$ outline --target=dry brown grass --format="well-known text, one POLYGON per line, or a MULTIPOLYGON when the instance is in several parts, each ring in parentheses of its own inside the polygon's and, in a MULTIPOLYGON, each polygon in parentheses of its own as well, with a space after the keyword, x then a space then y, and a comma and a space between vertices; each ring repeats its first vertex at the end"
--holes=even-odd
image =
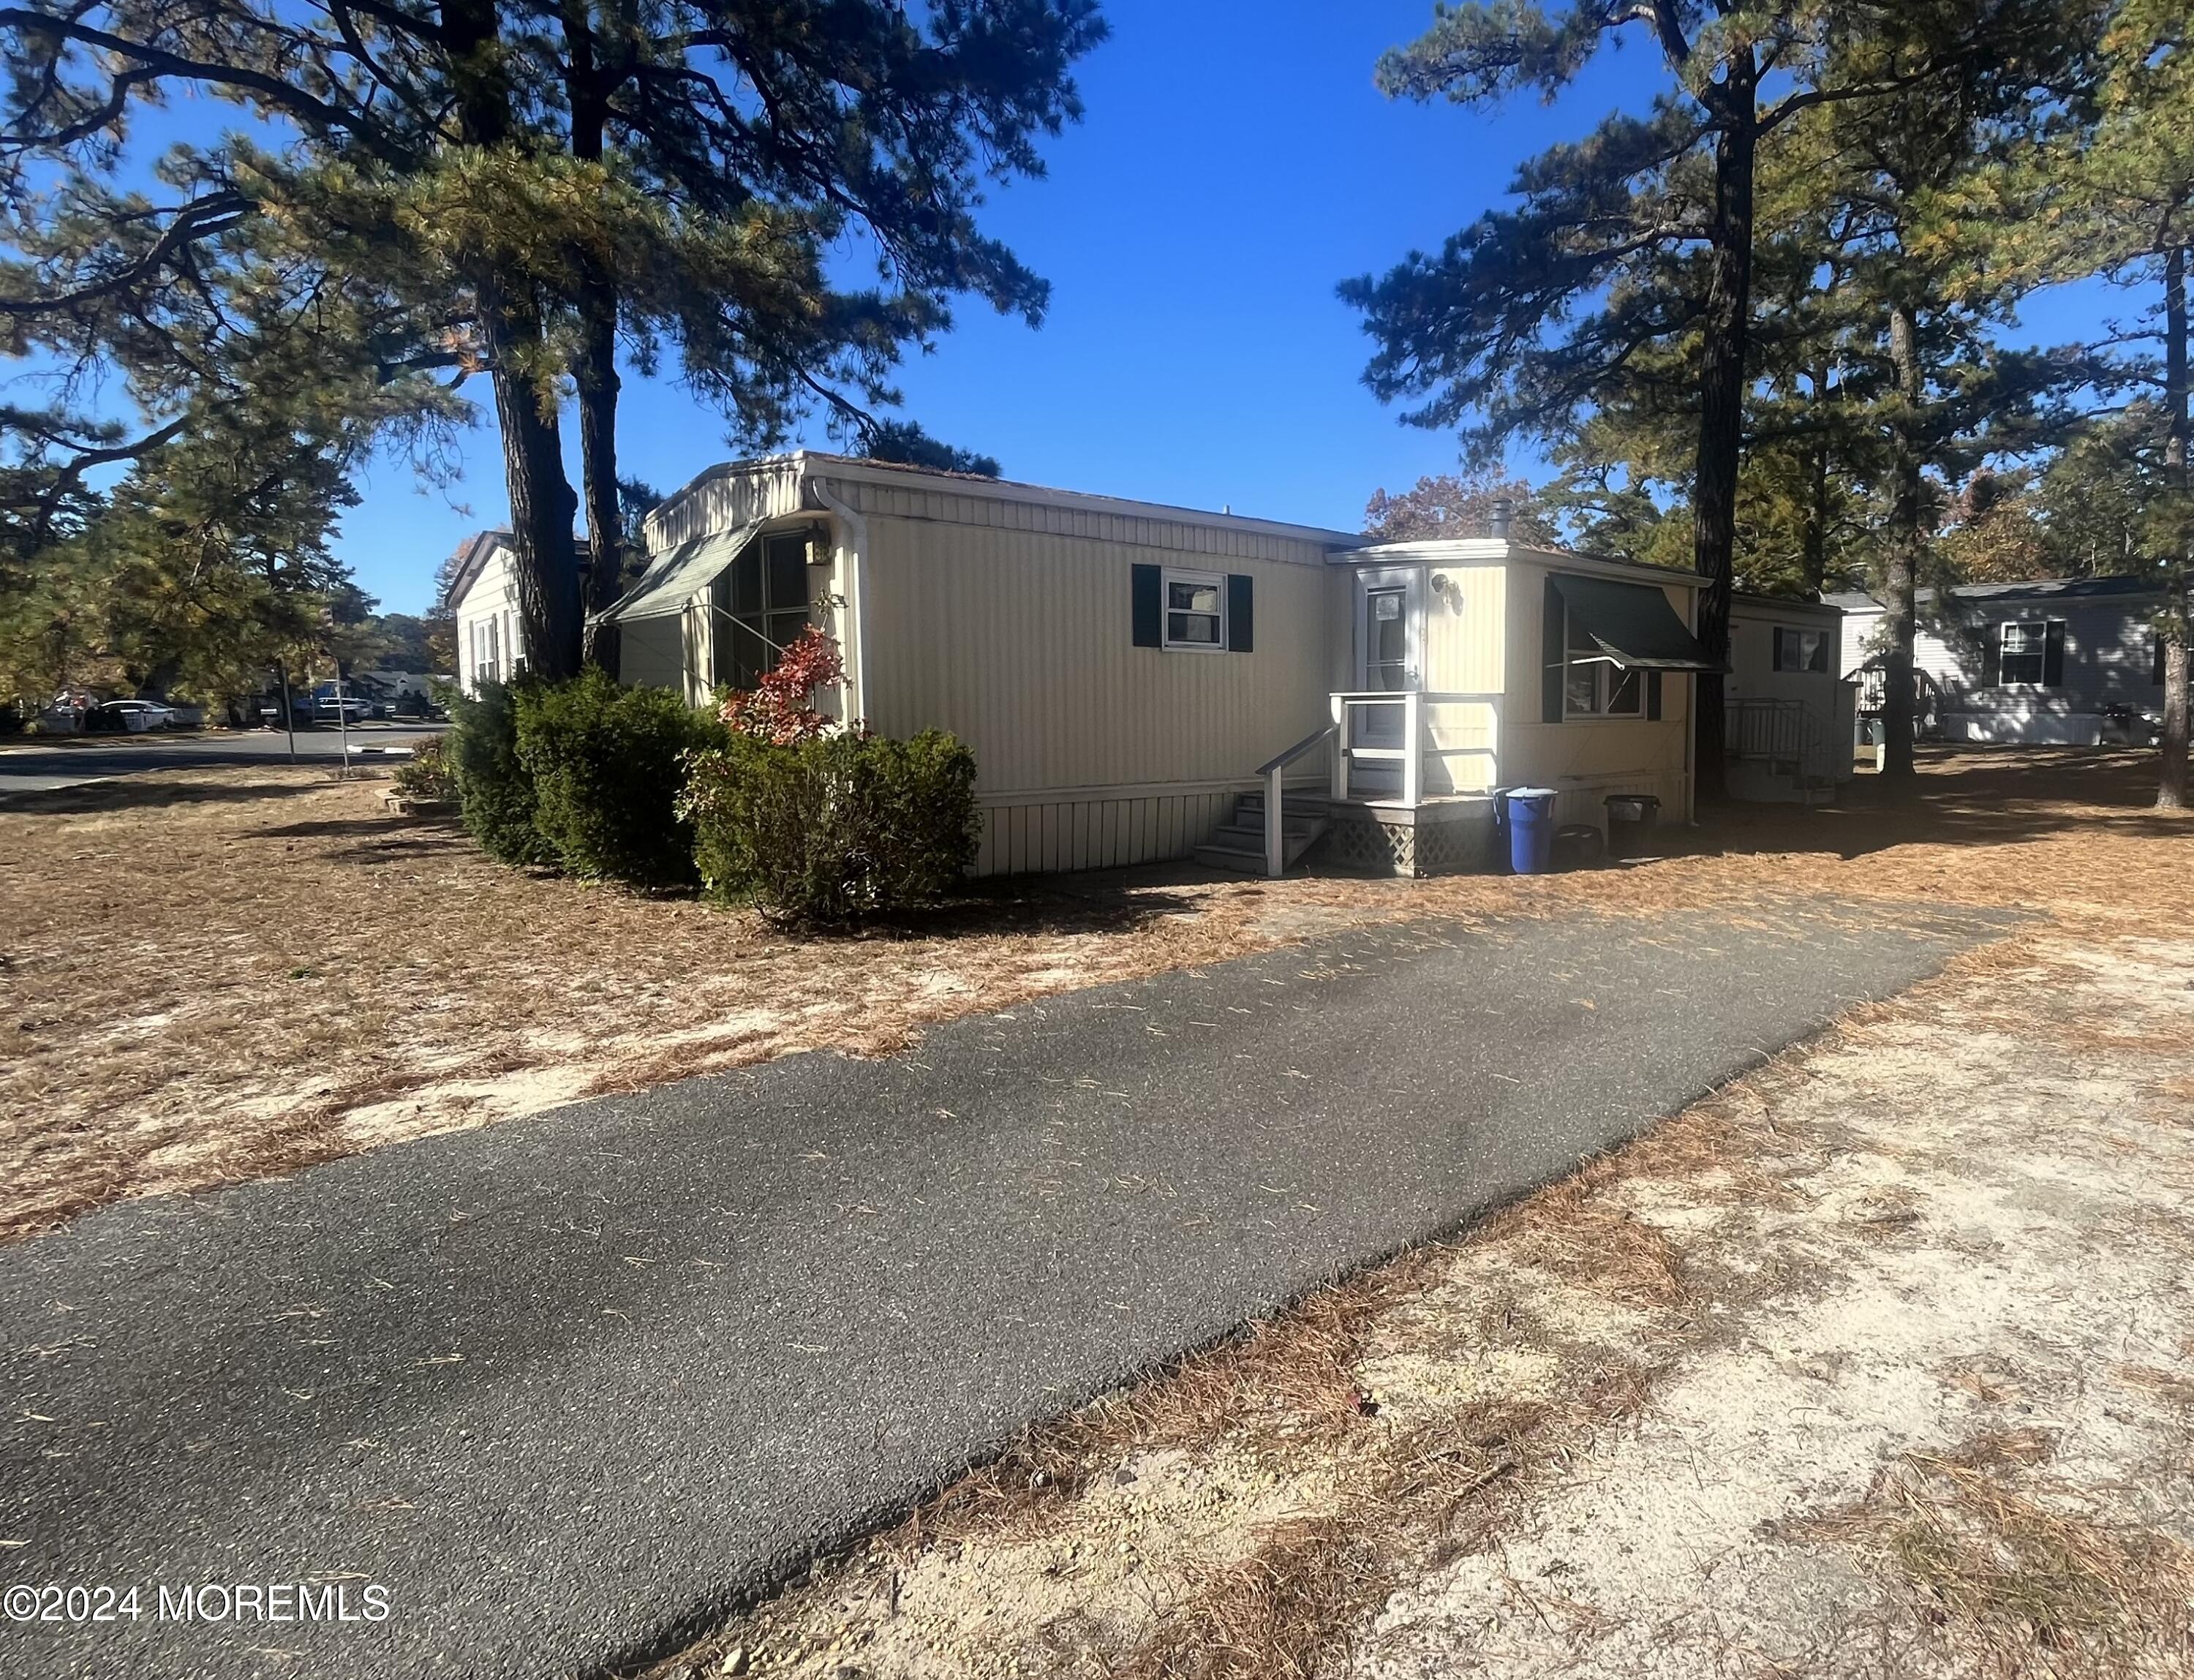
POLYGON ((1918 1620, 1966 1671, 2112 1677, 2179 1672, 2194 1643, 2194 1551, 2152 1529, 2110 1525, 2090 1515, 2072 1489, 2045 1484, 2018 1487, 2022 1473, 2048 1458, 2053 1446, 2043 1431, 2026 1430, 1981 1436, 1949 1454, 1908 1453, 1880 1474, 1864 1501, 1811 1525, 1818 1536, 1852 1546, 1904 1584, 1916 1601, 1918 1620))
POLYGON ((1440 915, 1473 919, 1594 911, 1645 916, 1755 902, 1767 927, 1777 900, 1792 893, 2007 905, 2135 927, 2194 879, 2194 822, 2146 811, 2150 762, 2144 754, 1973 751, 1936 755, 1910 810, 1741 810, 1679 842, 1680 854, 1633 867, 1536 879, 1210 881, 1183 868, 995 884, 948 916, 861 939, 793 941, 749 917, 501 869, 451 827, 389 816, 375 786, 284 768, 178 772, 0 805, 0 847, 10 874, 0 924, 0 1235, 33 1233, 106 1200, 290 1170, 369 1146, 814 1047, 888 1054, 933 1022, 1071 988, 1222 960, 1330 928, 1440 915))

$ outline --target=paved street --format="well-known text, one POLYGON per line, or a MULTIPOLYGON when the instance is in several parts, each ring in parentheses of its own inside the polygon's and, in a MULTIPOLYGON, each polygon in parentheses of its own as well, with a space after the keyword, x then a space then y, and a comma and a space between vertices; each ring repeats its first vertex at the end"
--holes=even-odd
MULTIPOLYGON (((290 761, 290 736, 280 731, 256 730, 134 735, 101 734, 54 738, 0 738, 0 800, 11 794, 54 791, 98 780, 167 769, 284 764, 290 761)), ((444 726, 388 722, 353 724, 348 734, 354 762, 370 762, 382 759, 388 748, 401 747, 439 733, 444 726)), ((298 762, 323 766, 342 762, 343 740, 340 731, 330 728, 297 732, 294 744, 298 762)))
POLYGON ((641 1654, 918 1496, 1035 1417, 1068 1407, 1341 1273, 1455 1225, 1624 1136, 1858 1002, 1897 992, 2004 925, 1987 913, 1799 900, 1627 919, 1592 915, 1358 932, 1211 969, 1085 992, 933 1029, 911 1055, 865 1062, 821 1053, 399 1147, 195 1199, 120 1204, 0 1254, 0 1395, 8 1420, 0 1481, 0 1583, 179 1584, 336 1580, 386 1588, 388 1619, 347 1625, 0 1626, 0 1672, 26 1676, 551 1676, 641 1654))

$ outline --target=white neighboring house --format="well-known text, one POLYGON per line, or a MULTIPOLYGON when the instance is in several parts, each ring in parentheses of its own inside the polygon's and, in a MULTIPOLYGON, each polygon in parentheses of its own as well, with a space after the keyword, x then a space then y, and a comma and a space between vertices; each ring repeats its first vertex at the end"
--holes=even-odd
POLYGON ((1856 683, 1844 680, 1845 613, 1834 603, 1737 593, 1731 611, 1731 668, 1725 682, 1725 739, 1727 788, 1732 797, 1749 801, 1824 803, 1854 775, 1856 683))
POLYGON ((511 576, 512 535, 508 530, 490 530, 475 534, 460 551, 447 586, 445 601, 456 618, 457 684, 462 694, 475 695, 481 682, 506 682, 524 658, 522 624, 511 576))
POLYGON ((1495 789, 1538 785, 1555 790, 1558 822, 1603 825, 1609 797, 1655 796, 1672 821, 1689 815, 1692 788, 1690 675, 1708 666, 1694 635, 1697 576, 1526 547, 1501 537, 1370 545, 1352 533, 806 452, 712 469, 648 515, 649 569, 603 617, 619 626, 620 676, 703 699, 718 685, 747 686, 810 623, 842 647, 847 677, 825 709, 895 736, 950 728, 974 750, 984 826, 977 872, 1000 874, 1114 866, 1182 855, 1260 872, 1308 851, 1341 866, 1413 874, 1483 867, 1492 836, 1495 789), (1285 822, 1267 825, 1265 799, 1284 791, 1285 822))
MULTIPOLYGON (((513 538, 510 531, 500 529, 480 532, 459 550, 446 587, 445 602, 455 614, 457 651, 457 681, 461 693, 472 696, 481 682, 507 682, 526 661, 523 621, 512 576, 513 538)), ((589 551, 585 538, 575 536, 575 549, 583 568, 589 551)))
MULTIPOLYGON (((2145 739, 2160 719, 2162 699, 2162 652, 2152 621, 2163 597, 2156 584, 2136 577, 1956 585, 1940 604, 1933 590, 1919 590, 1920 624, 1914 645, 1921 733, 1952 741, 2094 745, 2110 739, 2145 739)), ((1831 596, 1845 611, 1841 668, 1847 676, 1861 676, 1880 651, 1886 607, 1869 595, 1831 596)), ((1878 709, 1878 694, 1869 693, 1861 708, 1878 709)))

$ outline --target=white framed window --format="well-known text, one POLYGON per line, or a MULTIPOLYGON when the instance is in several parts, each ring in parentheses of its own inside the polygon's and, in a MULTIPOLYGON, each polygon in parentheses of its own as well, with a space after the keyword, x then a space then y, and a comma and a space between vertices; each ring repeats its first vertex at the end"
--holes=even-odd
POLYGON ((1828 632, 1778 626, 1774 630, 1773 669, 1778 672, 1801 672, 1827 675, 1830 670, 1830 639, 1828 632))
POLYGON ((761 676, 775 669, 783 653, 811 624, 810 575, 807 561, 808 532, 799 531, 767 535, 751 541, 725 574, 719 591, 729 623, 718 641, 718 680, 738 689, 751 689, 761 676))
POLYGON ((2046 623, 2040 621, 2010 621, 2000 626, 2001 653, 1999 681, 2004 685, 2020 684, 2041 685, 2045 681, 2048 638, 2046 623))
POLYGON ((1162 603, 1163 609, 1163 647, 1170 651, 1224 653, 1227 648, 1226 618, 1227 587, 1224 575, 1167 568, 1162 573, 1162 603))
POLYGON ((1645 716, 1645 673, 1615 664, 1595 643, 1565 617, 1564 688, 1564 716, 1573 719, 1635 719, 1645 716))

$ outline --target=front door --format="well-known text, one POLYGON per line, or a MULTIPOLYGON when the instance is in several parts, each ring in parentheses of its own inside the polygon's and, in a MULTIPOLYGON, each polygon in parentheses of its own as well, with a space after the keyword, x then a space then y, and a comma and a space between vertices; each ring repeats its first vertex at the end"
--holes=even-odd
MULTIPOLYGON (((1357 688, 1360 693, 1402 694, 1420 688, 1422 650, 1422 573, 1412 567, 1359 572, 1356 585, 1357 688)), ((1404 711, 1399 704, 1350 707, 1349 745, 1361 749, 1399 750, 1404 741, 1404 711)), ((1398 760, 1355 760, 1350 780, 1351 792, 1359 797, 1393 797, 1402 791, 1402 768, 1398 760)))
POLYGON ((1364 571, 1358 575, 1356 639, 1358 690, 1364 692, 1403 693, 1420 687, 1421 629, 1420 573, 1413 568, 1364 571))

